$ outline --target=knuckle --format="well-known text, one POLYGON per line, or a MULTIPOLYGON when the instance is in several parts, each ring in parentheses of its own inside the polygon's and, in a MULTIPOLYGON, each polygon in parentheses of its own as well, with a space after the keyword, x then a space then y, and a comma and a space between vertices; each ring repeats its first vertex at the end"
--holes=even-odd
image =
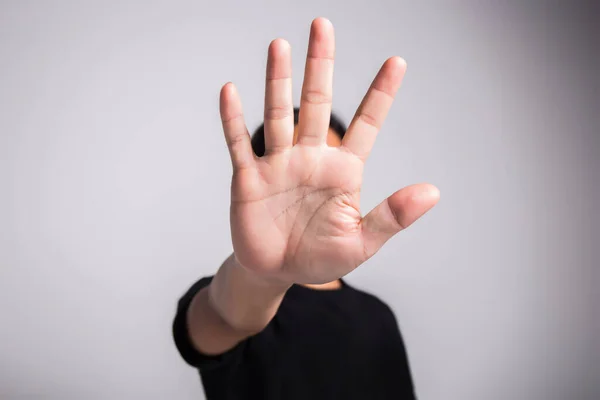
POLYGON ((302 101, 303 101, 309 104, 313 104, 317 105, 324 104, 331 104, 332 100, 331 94, 325 92, 320 90, 307 90, 302 93, 302 101))
POLYGON ((293 115, 293 107, 290 105, 286 105, 284 106, 269 106, 265 108, 265 116, 264 116, 266 120, 279 120, 294 116, 293 115))
POLYGON ((230 148, 235 148, 240 146, 247 139, 247 135, 245 134, 237 134, 227 138, 227 143, 230 148))
POLYGON ((239 113, 237 114, 235 114, 227 116, 223 116, 222 119, 221 118, 223 124, 229 124, 243 118, 243 114, 239 113))
POLYGON ((361 111, 358 117, 358 118, 366 124, 374 127, 378 129, 380 128, 378 119, 371 114, 367 112, 363 111, 361 111))

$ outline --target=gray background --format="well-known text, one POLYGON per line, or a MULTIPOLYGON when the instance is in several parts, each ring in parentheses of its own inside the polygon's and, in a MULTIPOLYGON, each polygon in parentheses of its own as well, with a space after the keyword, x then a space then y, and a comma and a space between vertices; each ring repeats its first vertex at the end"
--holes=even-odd
POLYGON ((366 211, 403 185, 426 180, 440 186, 441 203, 425 218, 387 244, 372 260, 347 277, 350 283, 377 294, 394 308, 405 338, 419 399, 521 399, 568 400, 600 398, 600 378, 598 293, 599 215, 600 132, 598 122, 598 8, 583 2, 564 2, 560 8, 537 2, 281 1, 245 2, 157 1, 39 1, 1 1, 0 13, 0 398, 7 399, 203 399, 197 372, 183 364, 172 343, 170 328, 177 298, 198 277, 213 273, 229 252, 228 201, 231 170, 218 115, 218 90, 228 79, 236 82, 241 93, 250 130, 259 124, 262 114, 267 43, 280 36, 292 43, 295 75, 294 92, 298 102, 310 20, 319 15, 332 19, 338 43, 333 107, 348 122, 380 64, 390 55, 402 55, 409 64, 404 84, 366 167, 362 209, 366 211))

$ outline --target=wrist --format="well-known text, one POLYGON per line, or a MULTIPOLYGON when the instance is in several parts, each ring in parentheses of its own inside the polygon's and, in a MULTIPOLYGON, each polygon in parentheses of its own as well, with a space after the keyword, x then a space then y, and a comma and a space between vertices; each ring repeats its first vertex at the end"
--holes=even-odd
POLYGON ((287 290, 291 285, 276 280, 256 273, 243 267, 232 254, 224 263, 214 277, 208 288, 208 301, 211 306, 229 326, 239 331, 256 333, 262 330, 275 315, 287 290))
POLYGON ((236 270, 243 279, 247 281, 248 284, 256 287, 261 290, 266 290, 269 292, 284 292, 291 287, 292 283, 286 282, 269 274, 257 272, 244 266, 235 255, 235 253, 232 253, 229 259, 229 267, 236 270))

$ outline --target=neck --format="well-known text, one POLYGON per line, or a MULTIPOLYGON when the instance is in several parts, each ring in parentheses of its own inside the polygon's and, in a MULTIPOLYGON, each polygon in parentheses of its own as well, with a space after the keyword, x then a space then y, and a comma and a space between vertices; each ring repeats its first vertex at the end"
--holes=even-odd
POLYGON ((303 286, 313 289, 318 290, 335 290, 341 288, 342 284, 340 280, 338 278, 337 280, 322 284, 304 284, 303 286))

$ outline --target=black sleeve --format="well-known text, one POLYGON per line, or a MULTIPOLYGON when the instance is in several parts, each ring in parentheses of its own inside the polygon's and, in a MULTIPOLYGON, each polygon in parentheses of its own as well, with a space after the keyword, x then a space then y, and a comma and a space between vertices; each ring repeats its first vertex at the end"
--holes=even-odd
POLYGON ((399 386, 402 391, 402 399, 416 399, 414 391, 412 376, 410 369, 409 362, 406 352, 403 339, 397 321, 393 312, 390 307, 385 304, 383 316, 385 331, 389 333, 385 335, 390 338, 384 341, 383 358, 388 367, 384 370, 386 371, 384 379, 394 382, 400 383, 398 380, 402 381, 399 386))
POLYGON ((221 367, 234 364, 240 357, 246 342, 242 341, 233 348, 219 355, 207 355, 200 352, 194 347, 189 336, 187 326, 187 311, 193 298, 200 290, 209 285, 212 280, 212 276, 201 279, 191 286, 185 294, 179 300, 172 328, 174 341, 179 352, 185 362, 192 366, 197 368, 202 372, 218 369, 221 367))

